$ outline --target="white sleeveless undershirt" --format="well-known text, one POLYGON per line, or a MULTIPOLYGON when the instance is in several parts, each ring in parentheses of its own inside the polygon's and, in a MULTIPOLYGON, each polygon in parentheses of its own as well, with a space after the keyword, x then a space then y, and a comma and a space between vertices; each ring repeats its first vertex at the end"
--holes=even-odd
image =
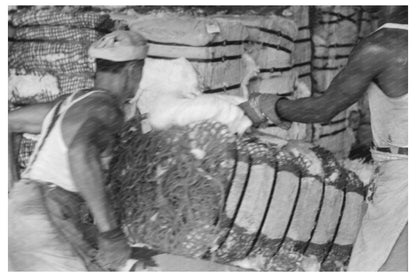
POLYGON ((78 192, 78 188, 74 183, 69 165, 68 154, 68 149, 62 136, 62 120, 67 110, 76 103, 84 99, 94 93, 102 91, 96 90, 91 90, 91 91, 74 100, 73 99, 74 94, 65 99, 58 112, 58 118, 50 131, 49 135, 45 138, 47 131, 52 123, 55 112, 58 105, 54 106, 46 116, 42 124, 40 138, 36 145, 33 153, 30 158, 28 166, 21 176, 24 178, 51 183, 61 187, 66 190, 74 192, 78 192), (45 140, 40 152, 39 147, 44 139, 45 140))
MULTIPOLYGON (((383 91, 374 83, 372 83, 367 91, 368 91, 372 133, 375 146, 380 147, 408 147, 408 93, 399 97, 390 97, 383 93, 383 91)), ((403 24, 387 23, 382 26, 378 29, 387 28, 400 29, 407 30, 407 25, 403 24)))

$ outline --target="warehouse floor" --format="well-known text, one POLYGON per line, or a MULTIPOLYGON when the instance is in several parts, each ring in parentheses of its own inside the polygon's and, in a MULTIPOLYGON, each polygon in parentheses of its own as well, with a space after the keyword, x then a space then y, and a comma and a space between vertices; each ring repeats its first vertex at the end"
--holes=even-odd
POLYGON ((133 259, 129 261, 123 271, 248 271, 248 270, 233 266, 221 264, 204 260, 197 259, 193 259, 176 255, 162 253, 144 248, 134 247, 132 255, 133 259), (135 260, 139 260, 138 264, 135 260))

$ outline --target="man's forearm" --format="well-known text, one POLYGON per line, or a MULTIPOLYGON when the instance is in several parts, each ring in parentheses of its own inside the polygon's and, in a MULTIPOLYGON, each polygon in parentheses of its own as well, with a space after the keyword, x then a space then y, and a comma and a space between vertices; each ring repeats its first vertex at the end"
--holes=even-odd
MULTIPOLYGON (((16 134, 9 132, 8 135, 8 185, 9 192, 11 190, 14 183, 16 181, 19 179, 19 176, 17 168, 16 154, 15 143, 16 145, 15 139, 17 134, 16 134)), ((20 140, 20 135, 18 137, 20 140)))
POLYGON ((98 156, 93 149, 81 146, 74 149, 70 149, 69 156, 71 171, 74 181, 82 196, 85 200, 93 216, 99 231, 104 232, 114 229, 118 226, 117 220, 105 193, 104 180, 98 156))
POLYGON ((43 121, 49 111, 50 111, 54 104, 52 103, 39 103, 30 105, 17 109, 13 110, 8 113, 8 126, 9 132, 13 132, 26 133, 36 134, 40 133, 43 121))
POLYGON ((322 96, 320 97, 312 97, 304 98, 293 100, 282 99, 275 104, 275 110, 278 115, 284 120, 296 122, 309 123, 321 123, 330 121, 334 116, 349 106, 348 104, 340 102, 344 100, 333 99, 330 101, 322 96))

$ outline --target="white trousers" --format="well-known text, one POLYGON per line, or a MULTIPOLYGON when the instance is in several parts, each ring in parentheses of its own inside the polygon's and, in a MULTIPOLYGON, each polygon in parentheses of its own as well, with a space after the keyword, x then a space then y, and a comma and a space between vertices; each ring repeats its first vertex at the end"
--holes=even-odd
MULTIPOLYGON (((405 159, 396 159, 390 160, 386 159, 378 161, 379 170, 375 180, 375 189, 372 201, 369 203, 367 211, 363 218, 362 224, 356 241, 354 246, 348 268, 348 271, 379 271, 386 261, 397 240, 407 223, 408 219, 408 161, 406 157, 405 159)), ((405 243, 403 247, 408 247, 405 243)), ((403 252, 407 253, 407 249, 403 252)))

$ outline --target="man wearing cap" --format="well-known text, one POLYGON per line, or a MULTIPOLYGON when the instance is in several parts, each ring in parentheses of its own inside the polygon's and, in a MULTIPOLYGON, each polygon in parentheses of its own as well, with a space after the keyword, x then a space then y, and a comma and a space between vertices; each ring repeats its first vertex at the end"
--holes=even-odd
POLYGON ((104 158, 108 158, 114 138, 124 120, 123 106, 137 91, 147 50, 146 40, 138 34, 130 31, 117 31, 107 35, 90 46, 89 55, 96 59, 97 68, 94 87, 77 92, 64 99, 59 99, 53 103, 31 105, 9 113, 9 134, 16 132, 40 133, 40 138, 20 181, 15 183, 9 195, 9 270, 38 271, 86 271, 114 270, 124 265, 130 255, 131 250, 105 194, 103 170, 104 158), (84 208, 88 209, 94 220, 94 224, 89 220, 81 217, 84 208))

